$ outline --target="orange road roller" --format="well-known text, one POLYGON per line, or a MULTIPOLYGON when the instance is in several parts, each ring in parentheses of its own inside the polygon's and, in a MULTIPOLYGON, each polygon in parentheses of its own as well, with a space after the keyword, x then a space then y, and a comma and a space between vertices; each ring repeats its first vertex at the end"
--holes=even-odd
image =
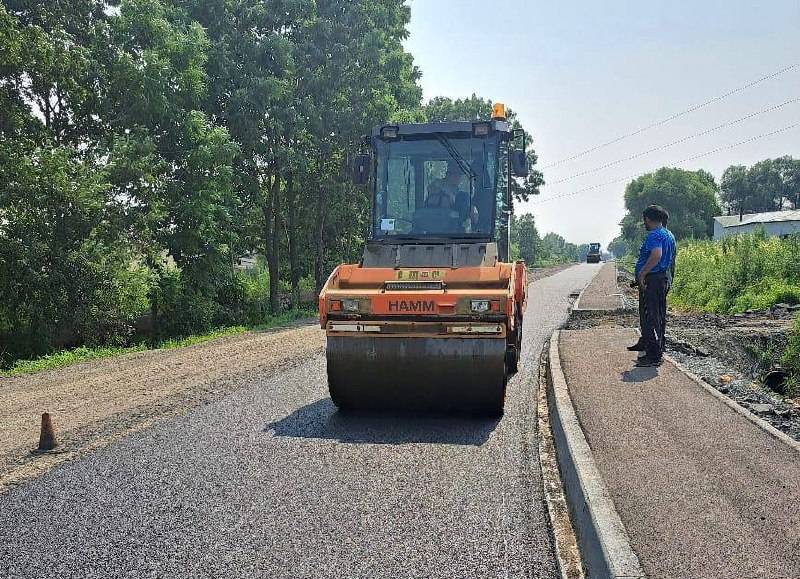
POLYGON ((352 165, 354 182, 369 186, 372 194, 372 228, 359 264, 340 264, 329 277, 319 296, 320 323, 327 336, 326 359, 330 396, 339 409, 416 409, 502 415, 508 376, 517 371, 520 357, 523 318, 527 296, 525 263, 510 261, 511 179, 528 175, 524 132, 510 129, 503 106, 497 103, 490 121, 384 125, 375 128, 352 165))

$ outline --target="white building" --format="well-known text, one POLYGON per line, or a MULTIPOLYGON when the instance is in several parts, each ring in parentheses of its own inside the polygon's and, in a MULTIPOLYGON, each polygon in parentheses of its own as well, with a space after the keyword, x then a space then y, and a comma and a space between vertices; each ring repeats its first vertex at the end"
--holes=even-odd
POLYGON ((782 237, 793 234, 800 234, 800 210, 788 210, 753 214, 735 215, 714 217, 714 240, 727 236, 754 232, 759 228, 763 228, 767 236, 775 236, 782 237))

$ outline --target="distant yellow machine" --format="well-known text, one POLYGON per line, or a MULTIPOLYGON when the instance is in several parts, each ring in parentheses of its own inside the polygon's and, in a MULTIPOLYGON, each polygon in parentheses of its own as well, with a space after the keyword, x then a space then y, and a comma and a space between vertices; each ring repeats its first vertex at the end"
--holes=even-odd
POLYGON ((524 132, 510 129, 503 105, 496 104, 491 121, 385 125, 376 127, 367 141, 369 150, 359 155, 354 164, 354 182, 372 185, 372 227, 360 264, 340 264, 328 278, 319 298, 320 322, 327 334, 327 371, 330 396, 339 408, 392 408, 463 409, 493 415, 503 414, 507 377, 517 370, 520 356, 523 316, 526 304, 526 264, 509 260, 512 176, 527 176, 524 132))

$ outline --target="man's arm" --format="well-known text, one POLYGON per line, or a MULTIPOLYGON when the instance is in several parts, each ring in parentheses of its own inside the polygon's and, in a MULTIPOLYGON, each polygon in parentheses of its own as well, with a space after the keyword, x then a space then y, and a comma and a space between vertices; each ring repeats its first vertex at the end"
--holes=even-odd
POLYGON ((652 249, 646 262, 639 274, 639 278, 638 280, 640 287, 644 288, 646 284, 645 281, 646 277, 659 262, 662 256, 662 246, 657 246, 652 249))

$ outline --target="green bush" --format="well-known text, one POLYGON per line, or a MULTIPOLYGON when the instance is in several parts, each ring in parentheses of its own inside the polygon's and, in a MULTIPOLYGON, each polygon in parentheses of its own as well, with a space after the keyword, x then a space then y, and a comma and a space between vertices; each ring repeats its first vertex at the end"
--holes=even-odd
POLYGON ((729 237, 719 241, 693 241, 680 244, 677 259, 676 274, 670 298, 672 306, 689 310, 723 313, 737 313, 752 309, 765 309, 777 303, 800 304, 800 237, 796 236, 783 239, 765 237, 762 231, 754 234, 729 237))
POLYGON ((266 268, 255 268, 257 269, 237 273, 237 277, 242 285, 243 289, 242 301, 243 317, 243 321, 248 324, 258 324, 263 322, 270 316, 269 283, 269 274, 266 268))
MULTIPOLYGON (((270 309, 269 290, 269 274, 267 268, 259 267, 251 270, 236 271, 226 276, 221 276, 213 286, 196 289, 189 286, 179 270, 173 269, 162 272, 152 296, 156 312, 155 337, 159 339, 186 336, 208 332, 211 328, 241 325, 254 326, 269 323, 276 317, 270 309)), ((279 289, 282 295, 282 310, 290 308, 289 299, 291 289, 288 283, 282 282, 279 289)), ((313 289, 313 279, 303 279, 300 284, 301 291, 308 292, 313 289)))
POLYGON ((791 386, 794 393, 800 393, 800 314, 795 319, 794 327, 789 336, 788 343, 781 360, 782 364, 791 374, 791 386))

